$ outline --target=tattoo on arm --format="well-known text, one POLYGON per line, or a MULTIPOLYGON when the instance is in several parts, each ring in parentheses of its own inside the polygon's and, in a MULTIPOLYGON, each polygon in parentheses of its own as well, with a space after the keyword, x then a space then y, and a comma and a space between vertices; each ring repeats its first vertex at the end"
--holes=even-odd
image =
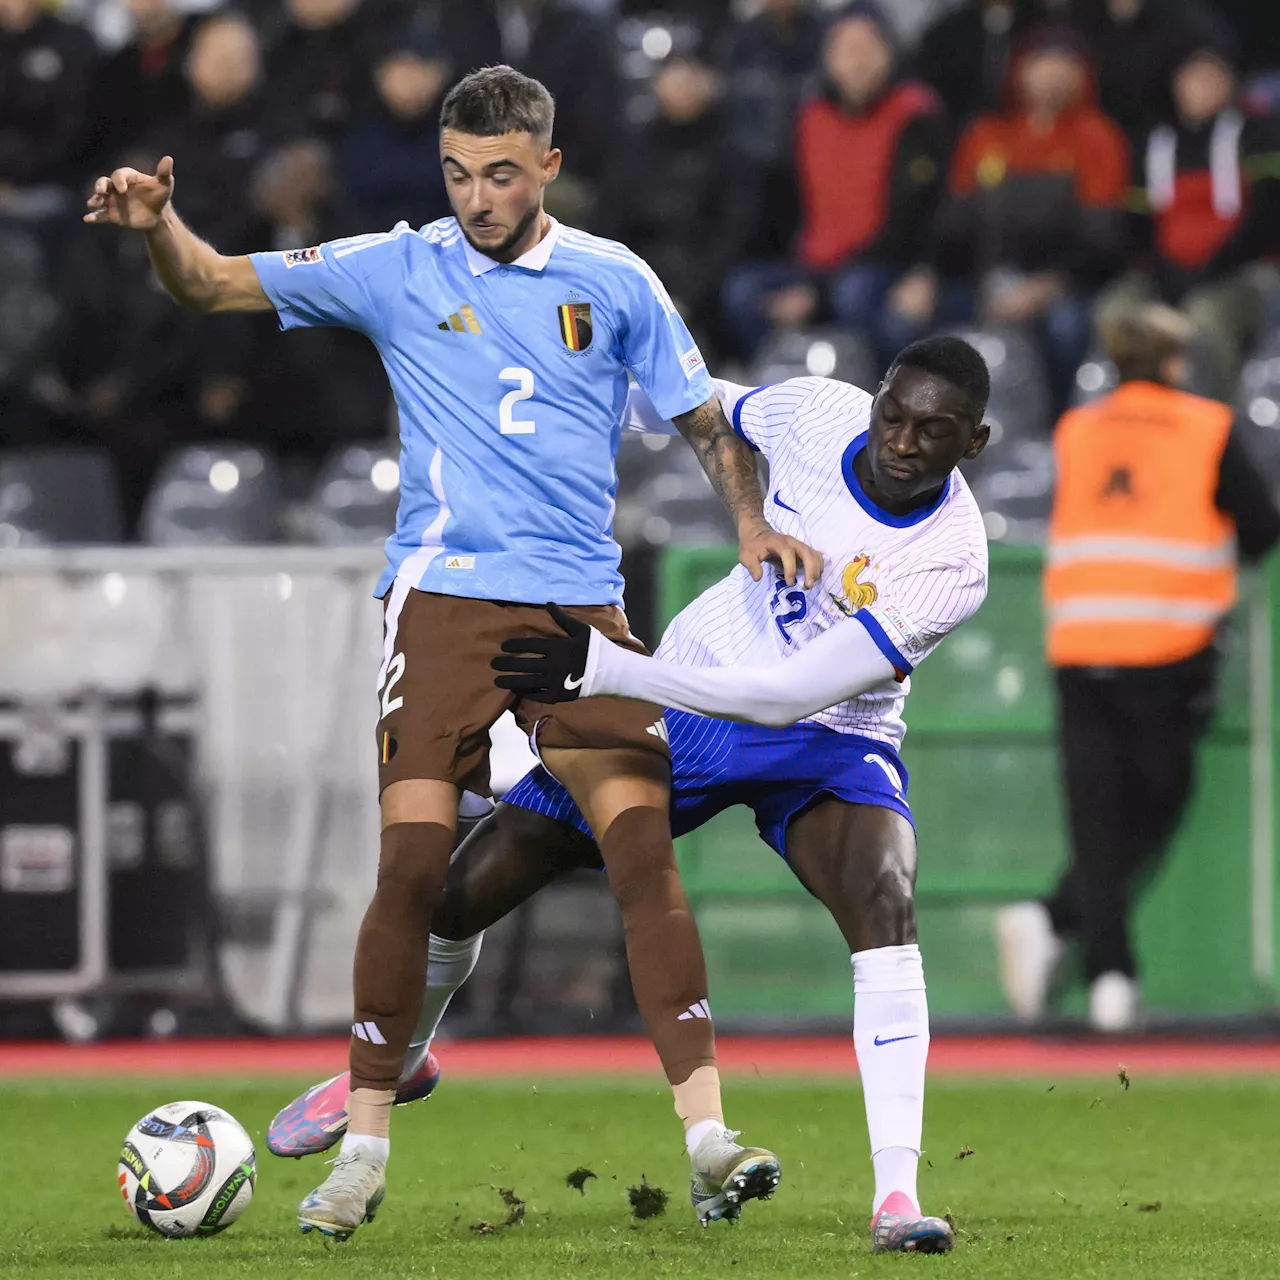
POLYGON ((706 473, 740 529, 745 521, 765 521, 763 499, 753 451, 733 430, 728 422, 718 399, 714 397, 697 408, 674 419, 675 425, 693 449, 706 473))

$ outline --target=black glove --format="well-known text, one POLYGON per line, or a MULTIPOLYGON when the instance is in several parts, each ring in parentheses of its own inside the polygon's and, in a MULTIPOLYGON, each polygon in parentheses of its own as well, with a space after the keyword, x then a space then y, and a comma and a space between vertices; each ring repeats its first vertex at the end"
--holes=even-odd
POLYGON ((562 637, 523 637, 508 639, 501 644, 504 655, 493 659, 490 665, 498 673, 493 682, 500 688, 516 692, 535 701, 553 703, 576 700, 579 696, 587 664, 591 632, 589 625, 575 619, 554 603, 545 607, 566 634, 562 637))

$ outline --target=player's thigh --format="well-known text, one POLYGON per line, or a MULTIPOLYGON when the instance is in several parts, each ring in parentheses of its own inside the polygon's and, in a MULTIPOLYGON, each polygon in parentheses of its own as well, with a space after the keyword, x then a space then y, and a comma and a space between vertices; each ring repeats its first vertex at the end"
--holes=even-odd
POLYGON ((831 798, 818 803, 795 818, 787 829, 786 860, 805 887, 827 907, 853 952, 916 941, 914 895, 917 861, 916 837, 910 821, 892 809, 831 798))
POLYGON ((491 816, 482 821, 453 855, 446 878, 443 901, 433 920, 433 932, 442 937, 459 940, 475 936, 523 904, 544 886, 570 870, 600 867, 598 850, 591 839, 571 824, 515 806, 502 804, 491 816))
POLYGON ((670 765, 667 758, 649 749, 623 748, 604 748, 542 749, 544 765, 568 790, 598 841, 602 840, 614 820, 628 809, 639 807, 658 808, 665 814, 669 811, 670 765))
MULTIPOLYGON (((516 707, 517 720, 535 734, 540 756, 547 768, 569 791, 597 839, 601 839, 616 816, 632 807, 668 808, 670 785, 670 752, 663 708, 636 699, 601 697, 548 705, 522 700, 516 707)), ((622 610, 610 606, 571 608, 569 612, 602 632, 610 640, 643 654, 644 646, 632 635, 622 610)))
POLYGON ((378 687, 379 713, 377 736, 380 793, 383 797, 384 821, 441 821, 441 813, 450 813, 449 825, 456 821, 457 789, 488 794, 489 729, 511 702, 509 696, 494 686, 489 661, 498 650, 509 622, 502 606, 494 603, 403 589, 397 584, 385 605, 384 657, 378 687))

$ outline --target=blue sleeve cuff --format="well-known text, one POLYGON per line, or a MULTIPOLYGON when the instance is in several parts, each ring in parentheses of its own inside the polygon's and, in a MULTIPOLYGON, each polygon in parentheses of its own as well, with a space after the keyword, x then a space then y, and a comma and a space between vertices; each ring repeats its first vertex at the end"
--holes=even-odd
POLYGON ((765 389, 765 385, 753 389, 741 397, 735 405, 732 413, 731 422, 734 431, 754 450, 759 452, 759 447, 746 434, 742 425, 742 413, 743 407, 749 399, 765 389))
POLYGON ((896 670, 905 675, 911 675, 914 665, 904 657, 892 642, 882 626, 868 610, 862 608, 853 617, 861 622, 870 637, 884 656, 896 670))

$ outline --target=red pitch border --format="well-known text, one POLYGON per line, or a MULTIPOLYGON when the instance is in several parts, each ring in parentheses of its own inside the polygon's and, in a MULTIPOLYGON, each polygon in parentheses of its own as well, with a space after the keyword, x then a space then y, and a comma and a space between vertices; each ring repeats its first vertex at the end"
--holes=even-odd
MULTIPOLYGON (((1199 1041, 1160 1039, 1109 1040, 1097 1039, 1057 1040, 1022 1037, 934 1037, 928 1065, 932 1076, 969 1077, 1009 1076, 1076 1077, 1113 1073, 1122 1065, 1131 1072, 1166 1075, 1230 1076, 1280 1074, 1280 1041, 1199 1041)), ((291 1076, 320 1078, 342 1069, 348 1056, 346 1039, 245 1039, 112 1042, 82 1046, 38 1042, 0 1043, 0 1078, 100 1076, 291 1076)), ((637 1037, 585 1037, 441 1041, 437 1048, 444 1069, 452 1078, 659 1074, 658 1060, 648 1040, 637 1037)), ((851 1039, 842 1037, 722 1037, 717 1038, 720 1064, 725 1071, 741 1075, 851 1077, 858 1072, 851 1039)))

